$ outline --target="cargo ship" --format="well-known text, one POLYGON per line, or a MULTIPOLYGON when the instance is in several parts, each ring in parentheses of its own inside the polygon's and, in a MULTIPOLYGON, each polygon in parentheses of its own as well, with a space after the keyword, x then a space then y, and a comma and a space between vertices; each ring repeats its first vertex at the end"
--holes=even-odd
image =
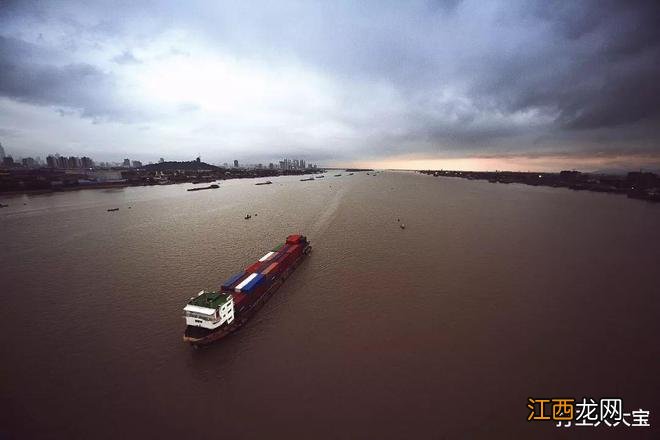
POLYGON ((284 243, 276 247, 240 272, 229 278, 216 290, 203 290, 189 300, 183 310, 186 327, 184 333, 183 340, 196 348, 221 339, 242 327, 266 301, 270 298, 312 250, 311 244, 304 235, 289 235, 284 243))

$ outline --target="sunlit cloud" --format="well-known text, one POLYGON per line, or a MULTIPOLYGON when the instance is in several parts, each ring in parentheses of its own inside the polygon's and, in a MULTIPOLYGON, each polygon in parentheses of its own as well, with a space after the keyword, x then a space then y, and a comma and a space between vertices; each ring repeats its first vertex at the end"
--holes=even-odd
MULTIPOLYGON (((604 152, 636 167, 637 158, 655 155, 660 137, 659 82, 660 34, 650 19, 657 8, 651 4, 630 6, 584 2, 554 7, 543 2, 479 2, 470 0, 444 3, 304 2, 163 1, 156 8, 145 3, 127 3, 120 8, 108 0, 84 4, 74 0, 52 3, 26 1, 9 3, 0 13, 0 133, 12 133, 2 144, 18 155, 81 154, 81 150, 100 160, 118 160, 117 154, 147 161, 166 155, 175 160, 201 155, 212 163, 238 159, 262 162, 293 155, 329 164, 373 164, 400 163, 401 158, 478 167, 494 164, 516 166, 511 157, 544 157, 528 163, 540 168, 560 166, 550 158, 566 153, 566 160, 582 164, 604 152)), ((410 162, 403 168, 413 168, 422 163, 410 162)))

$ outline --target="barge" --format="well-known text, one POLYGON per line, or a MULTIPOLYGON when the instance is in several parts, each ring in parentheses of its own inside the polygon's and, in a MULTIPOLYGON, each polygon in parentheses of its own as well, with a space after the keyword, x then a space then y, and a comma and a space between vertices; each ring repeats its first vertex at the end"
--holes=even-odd
POLYGON ((203 290, 189 300, 183 310, 183 314, 186 324, 183 340, 196 348, 224 338, 241 328, 279 288, 312 250, 311 244, 304 235, 290 235, 283 244, 276 247, 247 267, 224 282, 219 289, 210 291, 203 290))
POLYGON ((192 188, 190 188, 186 190, 190 192, 193 191, 198 191, 202 190, 215 189, 219 188, 219 185, 215 184, 212 184, 206 187, 192 188))

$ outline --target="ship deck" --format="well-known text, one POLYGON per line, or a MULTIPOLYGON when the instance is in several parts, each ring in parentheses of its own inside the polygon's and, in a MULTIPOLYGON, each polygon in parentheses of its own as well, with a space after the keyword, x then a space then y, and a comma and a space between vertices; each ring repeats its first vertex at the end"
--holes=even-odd
POLYGON ((229 300, 229 295, 223 293, 217 292, 205 292, 198 296, 197 296, 188 302, 188 304, 197 306, 201 307, 212 308, 214 309, 219 307, 229 300))

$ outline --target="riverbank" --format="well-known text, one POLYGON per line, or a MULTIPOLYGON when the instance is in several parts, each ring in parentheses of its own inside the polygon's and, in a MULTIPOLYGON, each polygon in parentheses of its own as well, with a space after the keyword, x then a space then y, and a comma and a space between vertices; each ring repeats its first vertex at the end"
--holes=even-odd
POLYGON ((631 172, 626 175, 614 175, 582 173, 578 171, 563 171, 559 173, 517 172, 504 171, 488 172, 433 170, 425 170, 418 173, 439 177, 457 177, 472 180, 486 180, 491 183, 511 184, 515 183, 536 186, 563 187, 578 191, 583 190, 628 195, 626 197, 654 202, 660 202, 660 177, 653 173, 641 172, 631 172))
POLYGON ((211 183, 221 180, 273 177, 289 175, 323 174, 324 170, 316 168, 283 170, 266 168, 223 168, 195 161, 191 162, 168 162, 150 165, 137 169, 91 169, 68 170, 44 168, 36 169, 17 168, 0 170, 0 196, 8 196, 24 194, 36 194, 85 189, 103 189, 136 186, 166 185, 180 183, 211 183))

